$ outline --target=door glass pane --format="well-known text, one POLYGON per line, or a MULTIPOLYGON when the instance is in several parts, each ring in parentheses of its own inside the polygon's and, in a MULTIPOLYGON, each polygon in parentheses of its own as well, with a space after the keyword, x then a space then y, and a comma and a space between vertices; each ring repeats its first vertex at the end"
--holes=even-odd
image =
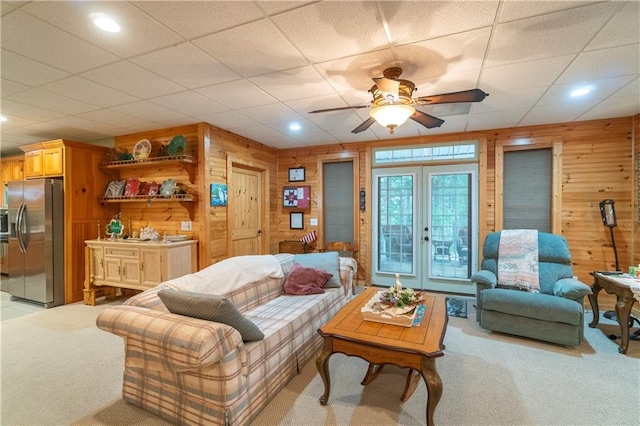
POLYGON ((453 278, 469 278, 471 270, 470 251, 471 244, 469 231, 471 220, 471 173, 463 173, 430 174, 430 201, 431 217, 430 224, 431 246, 430 277, 453 278))
POLYGON ((414 270, 413 263, 414 252, 413 235, 413 227, 414 193, 415 179, 414 175, 398 175, 394 176, 381 176, 377 177, 378 204, 377 208, 378 216, 377 220, 378 226, 378 262, 379 272, 405 273, 413 274, 414 270))

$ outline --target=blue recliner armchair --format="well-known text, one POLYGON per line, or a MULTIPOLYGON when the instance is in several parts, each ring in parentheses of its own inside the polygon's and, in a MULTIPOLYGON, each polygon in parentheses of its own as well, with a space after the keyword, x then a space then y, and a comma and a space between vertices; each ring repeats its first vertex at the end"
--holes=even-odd
POLYGON ((591 293, 590 287, 573 278, 573 272, 571 266, 571 255, 566 240, 560 236, 542 232, 538 232, 538 267, 540 292, 536 293, 498 286, 498 270, 497 266, 501 232, 493 232, 486 237, 483 248, 483 259, 481 269, 470 278, 477 284, 476 296, 477 320, 482 328, 494 331, 570 346, 579 346, 583 340, 584 315, 583 300, 585 296, 591 293))

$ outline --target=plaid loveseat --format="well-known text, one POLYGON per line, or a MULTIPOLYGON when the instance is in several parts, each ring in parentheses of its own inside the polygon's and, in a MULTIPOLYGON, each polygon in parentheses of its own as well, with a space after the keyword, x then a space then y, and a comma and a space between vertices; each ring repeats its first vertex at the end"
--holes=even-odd
POLYGON ((342 288, 327 288, 324 293, 302 296, 291 296, 283 294, 285 276, 294 264, 294 254, 279 254, 275 256, 282 270, 279 278, 267 277, 245 284, 224 294, 246 318, 254 322, 265 335, 263 340, 244 343, 238 331, 228 325, 170 313, 158 296, 158 292, 165 288, 187 291, 204 291, 198 286, 217 265, 213 265, 198 272, 163 283, 129 299, 122 305, 106 309, 97 317, 97 326, 124 338, 125 352, 123 387, 123 397, 126 401, 177 424, 207 424, 242 425, 250 422, 320 348, 322 341, 316 330, 336 314, 352 294, 353 276, 357 269, 355 259, 339 257, 339 272, 342 288))

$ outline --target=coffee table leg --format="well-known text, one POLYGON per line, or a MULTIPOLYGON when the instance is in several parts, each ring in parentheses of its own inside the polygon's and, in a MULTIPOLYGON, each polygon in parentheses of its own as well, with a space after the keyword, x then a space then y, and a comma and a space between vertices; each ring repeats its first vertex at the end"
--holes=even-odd
POLYGON ((320 398, 321 405, 326 405, 329 397, 330 391, 330 378, 328 366, 328 361, 333 352, 332 351, 332 339, 324 336, 324 344, 322 350, 316 359, 316 367, 323 381, 325 389, 323 394, 320 398))
POLYGON ((434 412, 442 394, 442 381, 436 370, 434 358, 423 357, 421 363, 421 373, 425 381, 428 393, 427 395, 426 416, 427 426, 434 426, 434 412))
POLYGON ((629 323, 631 308, 634 302, 633 298, 629 296, 617 296, 617 302, 615 308, 616 315, 621 331, 621 341, 619 347, 619 353, 626 354, 629 342, 629 323))
POLYGON ((592 294, 588 295, 588 298, 592 307, 593 313, 593 319, 589 326, 590 328, 594 328, 598 325, 599 319, 599 314, 598 295, 601 289, 596 277, 594 283, 591 287, 592 294))
POLYGON ((369 363, 368 369, 365 376, 362 381, 361 385, 365 386, 372 382, 378 375, 382 370, 384 366, 384 364, 375 364, 369 363))

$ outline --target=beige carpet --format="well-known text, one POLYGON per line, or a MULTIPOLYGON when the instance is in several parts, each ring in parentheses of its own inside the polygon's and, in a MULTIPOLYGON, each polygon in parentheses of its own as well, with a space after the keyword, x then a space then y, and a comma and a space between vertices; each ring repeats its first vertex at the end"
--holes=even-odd
MULTIPOLYGON (((628 356, 619 354, 615 343, 605 336, 616 332, 614 325, 604 325, 597 329, 585 328, 587 342, 576 349, 486 332, 476 325, 473 304, 469 302, 469 318, 450 318, 445 343, 445 356, 436 362, 444 387, 443 395, 435 414, 435 423, 441 425, 639 425, 640 419, 640 342, 631 341, 628 356)), ((94 307, 72 304, 1 321, 1 390, 0 425, 159 425, 168 424, 158 417, 123 402, 120 395, 123 350, 122 339, 95 328, 95 315, 108 305, 94 307)), ((400 403, 406 371, 391 367, 366 388, 360 385, 366 369, 365 361, 336 354, 330 360, 332 387, 328 405, 322 407, 318 401, 324 387, 311 361, 265 409, 253 425, 417 425, 425 423, 426 386, 421 383, 409 401, 400 403)))

